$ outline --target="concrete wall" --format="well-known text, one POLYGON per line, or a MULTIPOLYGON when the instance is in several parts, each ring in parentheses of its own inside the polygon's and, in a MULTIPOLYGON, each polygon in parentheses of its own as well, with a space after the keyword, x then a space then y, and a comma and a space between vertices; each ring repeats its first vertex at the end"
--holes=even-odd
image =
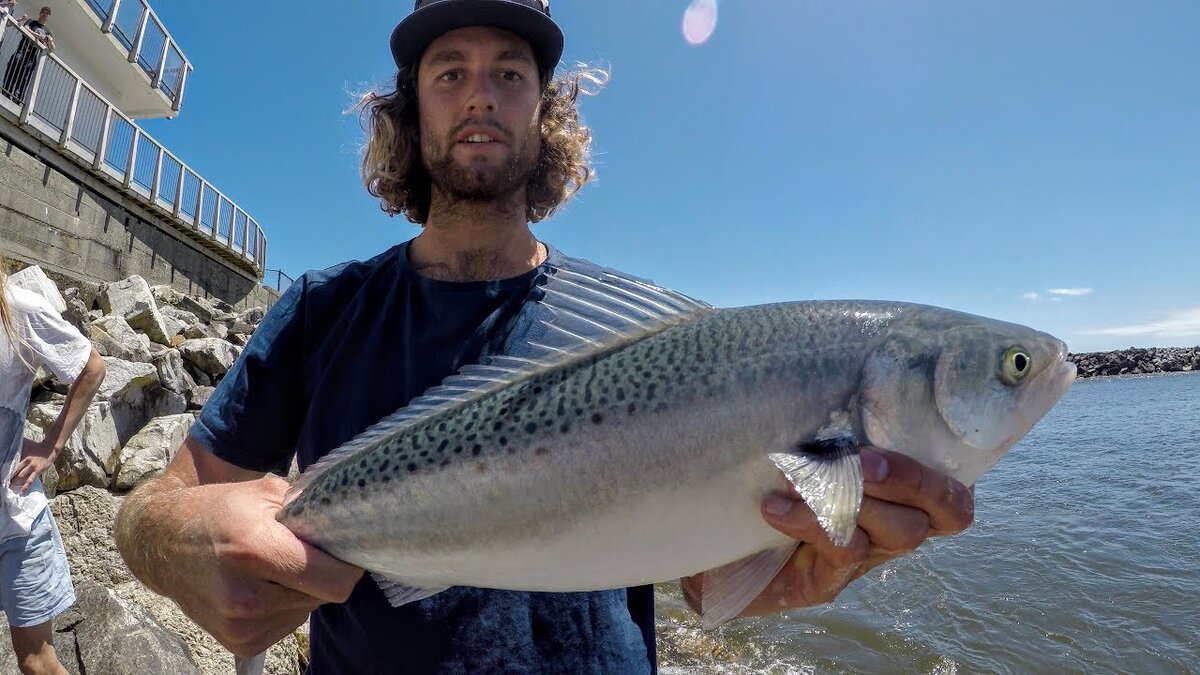
POLYGON ((0 116, 0 252, 6 257, 42 267, 56 281, 93 287, 138 274, 151 285, 168 284, 189 295, 223 300, 239 308, 270 305, 277 294, 261 286, 255 275, 189 236, 186 229, 146 209, 122 191, 110 185, 0 116))

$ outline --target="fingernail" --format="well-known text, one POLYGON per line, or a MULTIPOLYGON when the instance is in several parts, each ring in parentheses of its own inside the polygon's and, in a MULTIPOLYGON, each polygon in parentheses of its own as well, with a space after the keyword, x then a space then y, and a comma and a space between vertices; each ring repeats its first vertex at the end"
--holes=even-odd
POLYGON ((763 510, 772 517, 781 518, 790 512, 794 506, 795 502, 793 500, 777 494, 772 494, 764 501, 763 510))
POLYGON ((889 472, 889 468, 887 460, 881 454, 866 450, 860 451, 860 458, 864 480, 874 482, 879 482, 886 479, 889 472))

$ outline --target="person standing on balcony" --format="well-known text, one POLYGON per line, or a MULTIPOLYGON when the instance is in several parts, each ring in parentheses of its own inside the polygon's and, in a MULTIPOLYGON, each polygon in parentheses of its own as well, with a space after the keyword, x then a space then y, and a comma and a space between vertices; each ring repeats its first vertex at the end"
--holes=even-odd
POLYGON ((0 467, 4 484, 0 485, 0 609, 6 614, 19 667, 23 674, 67 675, 52 646, 52 620, 76 602, 64 547, 39 478, 51 466, 82 419, 106 375, 105 363, 86 337, 65 320, 40 295, 18 287, 6 287, 0 273, 0 467), (24 439, 25 417, 35 373, 40 365, 62 381, 71 384, 59 415, 40 443, 24 439))
MULTIPOLYGON (((10 16, 17 3, 17 0, 0 0, 0 23, 7 17, 10 16)), ((3 29, 4 25, 0 24, 0 29, 3 29)))
POLYGON ((5 96, 18 103, 24 103, 28 86, 36 66, 40 49, 44 48, 51 52, 54 48, 53 36, 45 25, 51 15, 51 9, 47 6, 42 6, 37 19, 30 19, 24 15, 17 22, 35 37, 32 39, 25 34, 21 34, 21 41, 8 61, 4 77, 2 91, 5 96))

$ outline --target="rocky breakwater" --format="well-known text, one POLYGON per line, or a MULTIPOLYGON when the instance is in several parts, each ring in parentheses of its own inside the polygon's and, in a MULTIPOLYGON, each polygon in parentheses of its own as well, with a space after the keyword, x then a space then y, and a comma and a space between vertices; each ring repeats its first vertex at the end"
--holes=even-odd
MULTIPOLYGON (((55 646, 71 675, 224 674, 233 672, 233 658, 210 636, 184 616, 176 605, 146 589, 126 568, 113 543, 113 520, 124 494, 164 469, 174 456, 199 411, 238 356, 264 315, 263 307, 236 312, 227 304, 184 295, 166 286, 151 287, 137 275, 97 289, 59 288, 34 266, 12 275, 10 281, 41 294, 90 340, 107 363, 107 377, 95 401, 43 481, 67 551, 79 602, 55 621, 55 646)), ((60 410, 68 387, 39 371, 27 415, 25 438, 39 441, 60 410)), ((277 675, 300 674, 300 636, 293 636, 271 648, 266 671, 277 675)), ((0 675, 18 672, 8 639, 0 640, 0 675)))
POLYGON ((1159 348, 1133 348, 1116 351, 1071 354, 1068 358, 1076 364, 1079 378, 1106 376, 1131 375, 1182 372, 1200 372, 1200 346, 1195 347, 1159 348))

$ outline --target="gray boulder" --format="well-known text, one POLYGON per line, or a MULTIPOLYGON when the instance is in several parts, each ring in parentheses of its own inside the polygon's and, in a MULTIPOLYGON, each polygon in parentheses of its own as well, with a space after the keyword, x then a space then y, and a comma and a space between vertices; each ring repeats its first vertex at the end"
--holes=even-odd
POLYGON ((101 308, 107 314, 113 314, 125 318, 131 326, 143 332, 153 341, 162 344, 168 344, 170 337, 157 308, 157 304, 146 281, 138 275, 134 275, 122 281, 108 284, 102 289, 98 299, 101 308))
POLYGON ((124 445, 120 452, 113 481, 113 488, 122 491, 130 490, 143 481, 162 472, 177 452, 194 420, 193 415, 185 413, 156 418, 152 420, 124 445))
POLYGON ((131 362, 146 363, 151 362, 150 339, 136 332, 122 316, 108 315, 92 323, 92 341, 99 351, 105 355, 131 362))
POLYGON ((179 350, 184 359, 190 362, 202 371, 211 376, 218 377, 225 374, 233 364, 241 351, 238 347, 220 339, 212 338, 186 340, 179 345, 179 350))

